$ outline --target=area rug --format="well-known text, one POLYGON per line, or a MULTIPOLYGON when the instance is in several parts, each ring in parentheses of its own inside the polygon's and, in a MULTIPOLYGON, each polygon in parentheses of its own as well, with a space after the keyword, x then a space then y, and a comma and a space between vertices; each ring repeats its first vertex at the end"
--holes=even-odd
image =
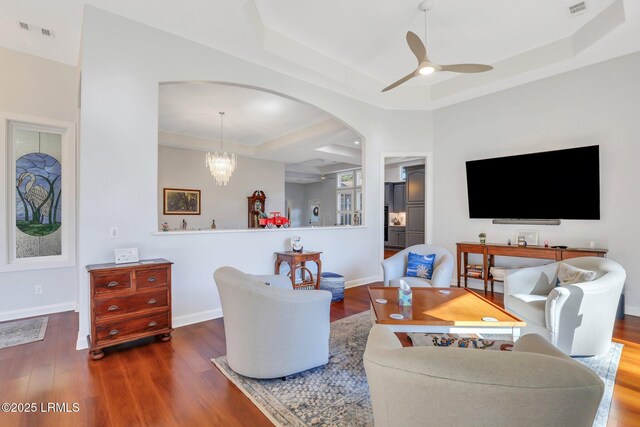
POLYGON ((48 320, 48 316, 33 318, 21 320, 17 320, 0 323, 0 349, 43 340, 45 336, 48 320))
MULTIPOLYGON (((373 420, 370 399, 362 358, 371 324, 369 312, 367 311, 331 323, 330 350, 329 362, 326 366, 315 368, 283 379, 257 380, 241 376, 232 371, 227 364, 225 356, 211 360, 276 426, 298 427, 307 426, 373 426, 373 420)), ((596 372, 605 381, 605 392, 596 416, 594 427, 605 427, 607 422, 615 379, 622 348, 621 344, 613 343, 607 354, 590 358, 575 358, 596 372)))
POLYGON ((450 334, 408 333, 408 337, 414 346, 426 346, 449 347, 468 349, 511 351, 513 346, 512 336, 508 335, 450 334))

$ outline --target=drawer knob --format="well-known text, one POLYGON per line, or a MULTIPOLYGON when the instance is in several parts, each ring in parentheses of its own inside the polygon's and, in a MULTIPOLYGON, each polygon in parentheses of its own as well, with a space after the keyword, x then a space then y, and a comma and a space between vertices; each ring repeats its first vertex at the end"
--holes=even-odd
POLYGON ((157 326, 157 322, 153 321, 149 323, 148 327, 153 327, 157 326))
POLYGON ((146 280, 149 282, 155 282, 156 280, 156 278, 154 277, 150 277, 146 280))
POLYGON ((111 305, 108 309, 108 311, 115 311, 119 309, 120 308, 116 305, 111 305))
POLYGON ((156 304, 157 302, 157 300, 152 298, 152 300, 151 298, 148 302, 148 304, 156 304))
POLYGON ((112 330, 111 330, 109 334, 110 336, 114 336, 118 334, 120 332, 116 329, 112 330))
POLYGON ((109 283, 108 282, 107 287, 110 288, 114 287, 118 285, 118 282, 117 281, 113 281, 109 283))

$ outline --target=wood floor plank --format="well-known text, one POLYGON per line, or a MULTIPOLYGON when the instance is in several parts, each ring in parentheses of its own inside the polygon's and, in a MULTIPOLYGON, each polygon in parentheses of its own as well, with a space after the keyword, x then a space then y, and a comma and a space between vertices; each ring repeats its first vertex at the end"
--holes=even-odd
MULTIPOLYGON (((0 350, 0 401, 23 402, 28 400, 80 403, 80 414, 66 413, 26 415, 22 414, 0 414, 0 427, 43 426, 135 427, 140 426, 271 426, 270 422, 249 399, 210 362, 210 358, 226 354, 226 348, 223 318, 179 328, 174 332, 172 341, 164 343, 149 339, 107 350, 106 357, 98 361, 90 361, 86 351, 75 351, 78 323, 78 313, 68 312, 51 315, 44 341, 0 350)), ((624 346, 614 391, 608 426, 621 427, 640 425, 640 318, 629 316, 615 323, 614 338, 624 346)), ((366 285, 345 290, 345 301, 330 304, 332 321, 370 309, 366 285)), ((488 299, 502 306, 502 294, 488 294, 488 299)), ((403 345, 411 345, 405 338, 403 345)))

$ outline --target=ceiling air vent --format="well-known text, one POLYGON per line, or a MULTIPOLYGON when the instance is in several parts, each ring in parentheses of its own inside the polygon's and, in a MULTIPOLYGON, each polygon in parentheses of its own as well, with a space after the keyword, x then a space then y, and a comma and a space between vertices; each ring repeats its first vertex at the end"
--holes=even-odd
POLYGON ((588 6, 586 0, 568 6, 568 11, 570 16, 575 16, 584 14, 586 11, 588 6))
POLYGON ((43 36, 51 37, 52 36, 52 32, 50 30, 43 28, 41 28, 41 32, 43 36))
POLYGON ((27 23, 23 22, 19 22, 19 24, 20 28, 25 30, 29 30, 29 25, 27 23))

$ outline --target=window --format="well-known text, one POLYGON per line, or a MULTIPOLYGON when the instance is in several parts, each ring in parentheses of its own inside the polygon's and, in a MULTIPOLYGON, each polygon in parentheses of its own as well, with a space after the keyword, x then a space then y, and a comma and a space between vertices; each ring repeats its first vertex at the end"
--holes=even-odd
POLYGON ((362 187, 362 169, 356 169, 337 173, 337 212, 336 216, 337 220, 337 225, 360 225, 362 222, 363 202, 362 187))
POLYGON ((354 171, 350 171, 346 172, 342 172, 337 174, 337 182, 338 188, 353 188, 354 186, 354 171))
POLYGON ((349 190, 339 190, 337 194, 337 225, 351 225, 352 221, 353 212, 353 191, 349 190))
POLYGON ((62 126, 39 125, 5 120, 7 127, 7 166, 8 171, 4 185, 9 195, 6 206, 7 216, 9 220, 5 234, 9 240, 2 250, 7 252, 0 262, 0 270, 7 270, 31 268, 47 268, 76 264, 72 246, 75 239, 75 146, 74 125, 62 126))

